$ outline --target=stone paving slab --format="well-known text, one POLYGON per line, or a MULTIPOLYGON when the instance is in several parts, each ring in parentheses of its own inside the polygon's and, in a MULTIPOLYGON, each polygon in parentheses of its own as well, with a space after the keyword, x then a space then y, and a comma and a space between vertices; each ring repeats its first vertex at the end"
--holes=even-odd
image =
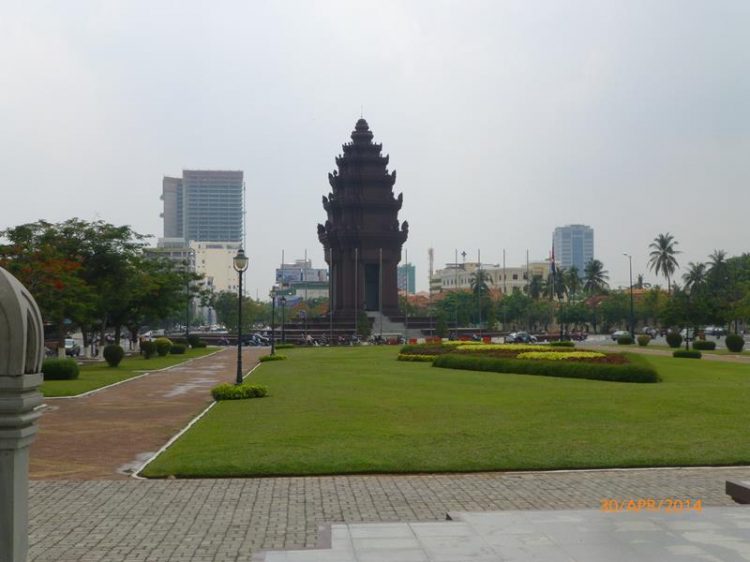
MULTIPOLYGON (((212 355, 195 359, 85 396, 48 401, 39 422, 40 431, 31 448, 30 478, 126 478, 191 420, 211 403, 210 387, 222 382, 232 382, 236 374, 236 348, 229 348, 212 355)), ((248 371, 256 364, 260 355, 267 354, 269 350, 247 347, 243 352, 243 365, 248 371)))
POLYGON ((725 480, 750 480, 750 467, 707 469, 592 471, 546 473, 485 473, 454 475, 362 476, 197 480, 103 480, 85 481, 39 480, 30 483, 30 562, 84 561, 129 562, 133 561, 228 562, 249 561, 258 550, 311 548, 318 545, 319 526, 335 523, 422 521, 442 521, 449 512, 600 509, 602 499, 671 498, 701 500, 704 506, 734 506, 724 491, 725 480))
POLYGON ((326 546, 319 549, 268 551, 254 555, 253 562, 582 562, 665 562, 746 561, 750 559, 750 509, 734 507, 710 507, 701 510, 672 513, 653 511, 618 513, 601 513, 596 510, 516 511, 450 514, 451 521, 378 524, 336 524, 331 526, 326 546))

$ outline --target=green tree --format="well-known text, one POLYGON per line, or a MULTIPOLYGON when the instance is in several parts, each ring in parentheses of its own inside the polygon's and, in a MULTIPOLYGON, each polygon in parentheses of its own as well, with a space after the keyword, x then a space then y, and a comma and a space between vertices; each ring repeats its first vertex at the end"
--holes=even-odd
POLYGON ((577 267, 573 265, 569 269, 563 271, 563 275, 567 291, 570 296, 575 296, 582 290, 582 285, 581 274, 577 267))
POLYGON ((669 232, 665 234, 659 234, 650 245, 651 252, 650 253, 649 266, 657 275, 661 274, 667 279, 668 291, 670 295, 672 290, 671 284, 671 280, 679 265, 675 256, 680 253, 675 247, 679 244, 669 232))
POLYGON ((360 337, 364 338, 368 338, 371 334, 371 326, 369 318, 364 310, 360 312, 357 319, 357 332, 360 337))
POLYGON ((605 293, 608 287, 608 272, 604 268, 603 263, 597 259, 592 259, 585 265, 584 272, 584 290, 589 294, 598 294, 605 293))
POLYGON ((448 337, 449 333, 448 322, 447 324, 446 315, 443 311, 439 311, 436 317, 435 334, 439 337, 444 338, 448 337))

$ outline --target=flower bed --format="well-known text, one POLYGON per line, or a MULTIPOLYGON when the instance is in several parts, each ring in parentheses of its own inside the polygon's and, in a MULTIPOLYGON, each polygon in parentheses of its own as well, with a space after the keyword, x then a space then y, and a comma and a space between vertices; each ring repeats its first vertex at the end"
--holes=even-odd
POLYGON ((401 361, 424 362, 433 362, 438 355, 426 355, 408 354, 404 354, 402 353, 398 355, 397 360, 401 361))
POLYGON ((532 352, 522 352, 515 357, 518 359, 549 360, 556 361, 561 360, 584 359, 602 358, 606 356, 604 353, 588 351, 566 352, 561 352, 557 351, 549 352, 532 351, 532 352))

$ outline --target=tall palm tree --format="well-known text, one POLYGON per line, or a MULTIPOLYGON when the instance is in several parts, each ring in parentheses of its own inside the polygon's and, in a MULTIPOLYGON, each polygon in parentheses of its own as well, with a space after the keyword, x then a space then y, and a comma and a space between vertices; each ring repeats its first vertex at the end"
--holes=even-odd
POLYGON ((528 284, 526 288, 526 292, 533 300, 538 300, 543 293, 543 286, 544 282, 541 275, 533 275, 528 284))
POLYGON ((603 263, 597 259, 592 259, 585 265, 584 272, 584 290, 589 293, 592 294, 605 291, 608 286, 607 282, 609 278, 608 273, 603 267, 603 263))
POLYGON ((683 275, 683 279, 686 289, 691 290, 691 291, 700 287, 706 282, 707 276, 707 271, 706 264, 702 263, 697 263, 690 262, 688 265, 688 271, 683 275))
POLYGON ((634 288, 639 289, 647 289, 651 287, 651 283, 645 282, 645 278, 643 274, 637 274, 636 281, 634 284, 634 288))
POLYGON ((709 256, 708 273, 710 276, 712 284, 716 289, 721 289, 725 287, 728 281, 728 275, 729 265, 726 259, 727 252, 721 250, 716 250, 709 256))
POLYGON ((569 268, 563 272, 566 288, 570 296, 574 296, 580 291, 582 284, 580 273, 577 267, 573 265, 569 268))
POLYGON ((681 252, 676 250, 675 247, 678 243, 670 233, 665 234, 659 234, 649 246, 651 249, 649 263, 650 268, 655 271, 657 275, 661 274, 665 276, 667 280, 669 294, 671 295, 671 279, 679 265, 675 256, 681 252))
POLYGON ((491 278, 486 270, 479 269, 471 277, 470 282, 470 286, 473 293, 478 294, 484 295, 489 293, 489 289, 488 282, 492 282, 491 278))

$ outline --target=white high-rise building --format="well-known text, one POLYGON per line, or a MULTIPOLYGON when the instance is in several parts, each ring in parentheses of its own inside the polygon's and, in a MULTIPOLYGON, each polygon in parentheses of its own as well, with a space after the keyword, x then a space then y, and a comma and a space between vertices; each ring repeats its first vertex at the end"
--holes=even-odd
POLYGON ((580 275, 583 276, 585 265, 590 261, 594 259, 594 232, 592 228, 585 225, 575 224, 556 228, 554 232, 553 245, 554 243, 555 261, 558 268, 569 268, 574 265, 578 270, 580 275))

